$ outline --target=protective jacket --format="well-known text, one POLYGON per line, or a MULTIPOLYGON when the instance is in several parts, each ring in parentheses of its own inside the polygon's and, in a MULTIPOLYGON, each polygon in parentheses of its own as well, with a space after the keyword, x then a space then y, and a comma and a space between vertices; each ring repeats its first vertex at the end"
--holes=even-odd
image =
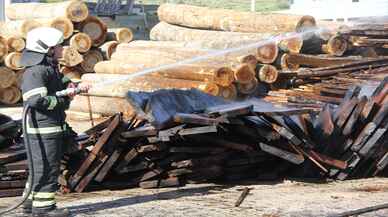
POLYGON ((68 97, 56 97, 54 93, 65 89, 70 81, 68 78, 63 76, 56 67, 53 67, 48 64, 42 63, 43 64, 33 66, 26 69, 23 78, 22 86, 23 98, 24 103, 29 105, 32 109, 28 115, 27 128, 27 133, 32 136, 38 136, 48 138, 54 138, 66 131, 65 118, 66 118, 65 111, 69 106, 70 101, 68 97))

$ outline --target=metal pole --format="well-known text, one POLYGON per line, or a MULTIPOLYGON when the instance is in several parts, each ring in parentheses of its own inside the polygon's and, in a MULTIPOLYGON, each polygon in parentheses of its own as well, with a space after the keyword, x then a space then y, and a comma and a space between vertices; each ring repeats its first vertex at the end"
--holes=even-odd
POLYGON ((255 10, 255 6, 256 0, 251 0, 251 11, 254 12, 255 10))
POLYGON ((5 20, 5 0, 0 0, 0 19, 3 23, 5 20))

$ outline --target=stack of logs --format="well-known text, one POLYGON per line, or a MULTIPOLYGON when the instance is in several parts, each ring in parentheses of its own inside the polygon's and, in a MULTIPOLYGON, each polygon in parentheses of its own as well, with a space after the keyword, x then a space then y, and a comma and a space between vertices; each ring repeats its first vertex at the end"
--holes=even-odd
POLYGON ((94 65, 98 62, 109 59, 118 44, 131 42, 134 36, 129 28, 108 29, 105 23, 97 17, 89 15, 88 9, 85 3, 79 0, 73 0, 64 2, 52 3, 20 3, 10 4, 6 9, 6 15, 9 21, 0 23, 0 60, 3 66, 0 69, 0 103, 9 104, 14 104, 21 100, 20 88, 21 80, 24 71, 24 67, 20 65, 21 52, 26 48, 25 39, 29 31, 38 27, 53 27, 63 32, 65 40, 63 44, 65 46, 64 53, 63 65, 61 69, 68 77, 76 80, 80 79, 82 74, 93 72, 94 65))
MULTIPOLYGON (((338 107, 334 107, 329 104, 319 113, 314 113, 311 109, 275 106, 270 103, 257 99, 205 108, 202 113, 176 113, 167 126, 154 124, 151 120, 166 118, 155 116, 149 120, 141 118, 141 112, 137 111, 137 117, 123 122, 121 115, 116 115, 84 133, 89 137, 82 143, 81 151, 66 157, 67 161, 64 165, 61 180, 62 190, 81 192, 87 189, 98 188, 113 188, 132 187, 153 188, 178 186, 188 183, 199 183, 213 181, 237 181, 251 178, 255 180, 272 180, 287 177, 303 177, 328 178, 342 180, 350 178, 360 178, 381 175, 388 175, 387 125, 388 115, 388 78, 378 84, 370 86, 356 86, 346 93, 344 99, 338 107)), ((151 114, 166 115, 169 108, 164 108, 162 103, 153 98, 146 111, 159 110, 151 114), (154 109, 151 105, 157 105, 154 109)), ((158 100, 171 99, 168 92, 163 92, 158 100)), ((144 111, 148 118, 150 113, 144 111)))
POLYGON ((105 115, 112 115, 117 112, 123 112, 127 118, 133 113, 125 99, 126 91, 152 91, 160 89, 173 89, 196 88, 212 95, 220 96, 228 100, 242 99, 254 96, 264 96, 270 91, 270 96, 266 99, 283 103, 292 103, 296 105, 320 108, 322 104, 327 102, 338 104, 348 87, 362 79, 381 80, 378 74, 386 74, 386 59, 377 55, 371 47, 356 46, 349 34, 357 34, 344 27, 337 29, 338 23, 318 22, 311 16, 299 16, 280 14, 264 14, 214 9, 186 5, 162 4, 158 11, 160 22, 151 31, 150 36, 153 41, 136 41, 126 44, 120 44, 110 60, 98 63, 95 67, 96 74, 87 74, 82 77, 83 81, 94 84, 111 79, 119 82, 109 83, 103 87, 92 89, 89 96, 77 96, 71 106, 73 111, 89 112, 90 108, 93 112, 105 115), (129 75, 143 71, 153 73, 130 78, 129 75), (292 87, 299 87, 299 89, 287 90, 292 87), (219 49, 231 49, 223 52, 219 49))

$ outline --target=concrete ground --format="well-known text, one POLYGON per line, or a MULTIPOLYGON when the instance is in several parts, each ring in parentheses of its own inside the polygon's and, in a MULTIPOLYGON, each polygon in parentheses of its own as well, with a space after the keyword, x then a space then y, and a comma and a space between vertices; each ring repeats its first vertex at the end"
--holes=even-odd
MULTIPOLYGON (((323 184, 291 181, 285 181, 278 183, 247 183, 243 185, 229 185, 207 184, 188 185, 184 187, 148 190, 138 188, 118 191, 102 191, 86 193, 62 195, 58 197, 58 206, 70 208, 73 217, 173 217, 234 217, 238 216, 245 217, 314 217, 327 216, 346 211, 386 203, 388 199, 388 178, 379 178, 328 183, 323 184), (250 193, 240 207, 234 207, 235 202, 245 187, 250 187, 250 193)), ((360 215, 364 217, 388 217, 388 210, 379 210, 381 211, 360 215)), ((16 202, 20 198, 2 198, 0 202, 0 209, 16 202)), ((23 216, 19 213, 14 213, 7 216, 12 217, 23 216)))

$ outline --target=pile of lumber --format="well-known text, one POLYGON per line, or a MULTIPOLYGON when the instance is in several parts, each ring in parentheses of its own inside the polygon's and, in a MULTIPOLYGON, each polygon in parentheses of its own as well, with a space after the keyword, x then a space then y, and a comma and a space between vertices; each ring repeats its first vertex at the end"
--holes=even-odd
POLYGON ((22 192, 28 175, 26 157, 26 153, 24 147, 22 143, 20 143, 21 139, 20 137, 21 133, 21 126, 19 122, 13 120, 9 117, 0 113, 0 197, 7 197, 20 195, 22 192))
POLYGON ((109 59, 119 43, 127 43, 133 40, 132 30, 125 28, 107 29, 107 25, 103 21, 97 17, 89 15, 88 9, 85 3, 79 0, 73 0, 64 2, 52 3, 18 3, 10 4, 6 9, 6 15, 9 21, 0 23, 0 60, 1 64, 0 73, 0 103, 9 104, 15 104, 21 100, 20 88, 20 84, 24 69, 20 64, 21 53, 25 48, 25 38, 28 32, 33 29, 39 27, 53 27, 63 32, 65 40, 63 44, 64 48, 64 57, 61 61, 61 69, 64 74, 70 78, 78 81, 84 73, 90 73, 94 72, 94 65, 98 62, 109 59))
POLYGON ((338 107, 328 104, 319 113, 311 109, 277 105, 258 99, 253 99, 240 102, 219 102, 220 98, 214 99, 209 96, 194 96, 190 102, 193 93, 189 91, 180 92, 176 90, 158 91, 151 93, 129 93, 127 98, 137 113, 129 121, 125 121, 119 113, 84 133, 88 136, 82 144, 79 152, 67 156, 63 168, 61 180, 62 190, 66 192, 72 191, 81 192, 87 189, 134 187, 151 188, 180 186, 186 183, 197 183, 219 181, 234 181, 250 179, 259 180, 270 180, 293 177, 345 180, 346 179, 388 175, 387 167, 388 161, 387 137, 388 103, 387 93, 388 89, 388 78, 378 84, 356 86, 348 91, 338 107), (198 109, 192 112, 185 112, 187 107, 198 109))

